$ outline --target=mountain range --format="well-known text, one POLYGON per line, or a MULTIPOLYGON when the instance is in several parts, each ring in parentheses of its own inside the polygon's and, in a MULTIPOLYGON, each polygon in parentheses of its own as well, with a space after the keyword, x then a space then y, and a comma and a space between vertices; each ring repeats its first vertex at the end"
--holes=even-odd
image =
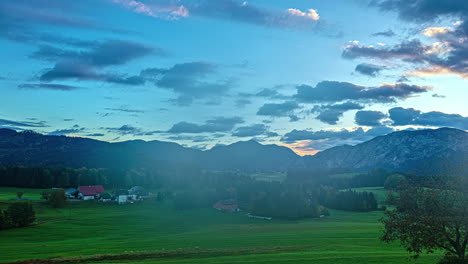
POLYGON ((450 128, 441 128, 432 130, 398 131, 384 136, 380 136, 366 142, 352 146, 348 145, 335 147, 321 152, 313 156, 299 156, 289 148, 276 145, 264 145, 252 140, 239 142, 224 146, 217 146, 209 150, 203 151, 184 147, 176 143, 157 141, 146 141, 138 140, 112 143, 85 138, 44 135, 28 131, 19 132, 8 129, 0 129, 0 166, 20 165, 25 166, 48 166, 102 168, 132 168, 188 164, 202 168, 211 169, 279 170, 285 170, 289 168, 345 168, 355 171, 365 171, 374 168, 381 168, 403 172, 424 173, 467 174, 466 166, 468 159, 468 132, 450 128))

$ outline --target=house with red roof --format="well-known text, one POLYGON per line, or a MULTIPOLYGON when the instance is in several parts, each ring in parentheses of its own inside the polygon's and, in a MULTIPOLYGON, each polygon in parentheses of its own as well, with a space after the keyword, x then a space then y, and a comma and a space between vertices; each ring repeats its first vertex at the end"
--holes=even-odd
POLYGON ((213 208, 220 211, 225 212, 233 213, 239 211, 237 200, 233 199, 229 199, 227 200, 223 200, 219 201, 213 205, 213 208))
POLYGON ((100 194, 105 193, 105 191, 102 185, 95 185, 91 186, 80 186, 78 187, 79 195, 80 199, 86 200, 90 200, 94 199, 100 194))

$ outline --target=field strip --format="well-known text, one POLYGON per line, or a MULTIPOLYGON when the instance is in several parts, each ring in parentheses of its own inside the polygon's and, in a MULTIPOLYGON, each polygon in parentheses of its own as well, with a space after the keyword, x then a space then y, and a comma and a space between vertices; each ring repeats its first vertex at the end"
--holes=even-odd
POLYGON ((278 246, 276 247, 241 248, 235 249, 184 249, 161 251, 142 251, 128 252, 113 254, 103 254, 84 256, 69 257, 63 258, 39 259, 35 259, 10 262, 2 262, 1 264, 50 264, 73 263, 81 263, 111 261, 134 260, 176 258, 199 257, 209 257, 230 256, 252 254, 260 254, 283 253, 307 250, 318 246, 278 246))

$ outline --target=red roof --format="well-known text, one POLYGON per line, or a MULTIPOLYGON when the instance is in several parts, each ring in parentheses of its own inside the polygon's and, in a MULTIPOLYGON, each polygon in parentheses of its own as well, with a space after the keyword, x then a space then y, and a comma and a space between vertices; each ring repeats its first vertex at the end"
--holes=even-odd
POLYGON ((105 191, 102 185, 96 185, 94 186, 79 186, 78 189, 84 196, 93 196, 101 193, 105 193, 105 191))

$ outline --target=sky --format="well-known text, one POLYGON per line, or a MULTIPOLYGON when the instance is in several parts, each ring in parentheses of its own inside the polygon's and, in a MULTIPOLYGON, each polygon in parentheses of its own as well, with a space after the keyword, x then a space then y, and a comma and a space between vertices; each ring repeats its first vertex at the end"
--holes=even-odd
POLYGON ((334 146, 358 143, 399 130, 450 127, 468 131, 468 0, 250 0, 86 0, 76 1, 54 0, 2 0, 0 4, 0 45, 2 62, 0 66, 0 127, 19 131, 30 130, 49 135, 77 136, 112 142, 139 139, 169 141, 202 150, 225 144, 253 139, 264 144, 276 144, 289 147, 301 155, 313 154, 334 146))

